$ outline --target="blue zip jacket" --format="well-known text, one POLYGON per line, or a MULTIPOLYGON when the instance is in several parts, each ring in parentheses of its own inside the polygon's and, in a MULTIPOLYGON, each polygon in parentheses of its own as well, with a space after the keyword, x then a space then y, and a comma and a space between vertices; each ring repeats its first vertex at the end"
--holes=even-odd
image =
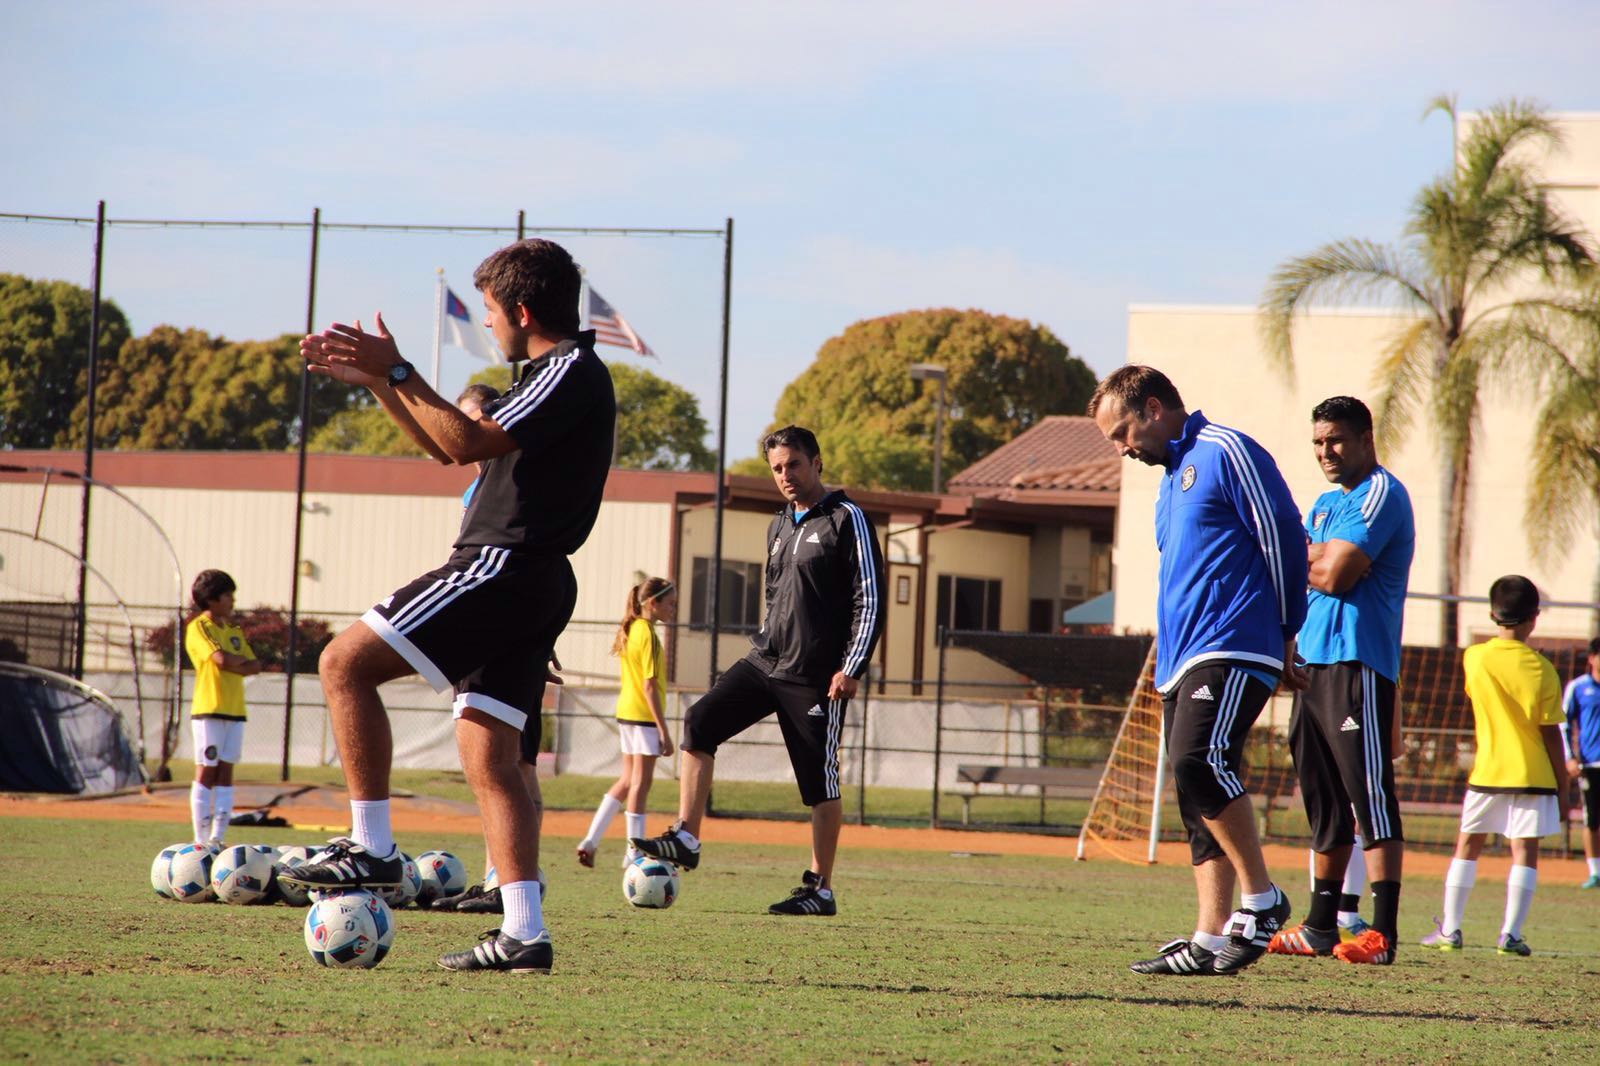
POLYGON ((1285 640, 1297 634, 1306 616, 1308 567, 1305 535, 1292 497, 1272 457, 1247 435, 1212 423, 1198 410, 1187 417, 1181 438, 1169 442, 1165 475, 1156 501, 1156 541, 1160 552, 1156 688, 1165 695, 1193 666, 1222 659, 1269 671, 1281 671, 1285 640))

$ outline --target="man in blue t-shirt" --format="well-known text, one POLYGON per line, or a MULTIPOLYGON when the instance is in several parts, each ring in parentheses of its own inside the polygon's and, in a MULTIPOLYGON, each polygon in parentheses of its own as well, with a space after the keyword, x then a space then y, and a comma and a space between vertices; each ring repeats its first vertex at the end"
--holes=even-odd
POLYGON ((1392 762, 1399 748, 1396 702, 1403 606, 1416 539, 1409 495, 1397 479, 1377 462, 1370 411, 1358 398, 1339 396, 1323 401, 1312 412, 1312 443, 1320 467, 1336 488, 1317 497, 1305 523, 1310 559, 1307 616, 1298 642, 1311 682, 1297 700, 1290 722, 1290 743, 1310 827, 1314 853, 1312 902, 1303 924, 1275 935, 1269 952, 1294 955, 1333 955, 1348 963, 1391 964, 1394 958, 1403 840, 1392 762), (1358 823, 1367 852, 1376 909, 1373 926, 1343 944, 1337 927, 1340 894, 1358 823))
POLYGON ((1568 724, 1562 732, 1570 777, 1579 782, 1584 808, 1584 844, 1589 876, 1580 887, 1587 889, 1600 889, 1600 636, 1590 641, 1586 673, 1574 679, 1566 687, 1562 704, 1568 724))
POLYGON ((1255 811, 1242 782, 1242 752, 1250 729, 1279 683, 1298 689, 1305 679, 1295 664, 1295 639, 1305 615, 1306 546, 1295 504, 1273 459, 1254 440, 1236 430, 1210 423, 1200 411, 1189 413, 1171 380, 1154 368, 1129 364, 1112 373, 1096 388, 1087 412, 1120 455, 1164 469, 1156 504, 1155 531, 1159 552, 1155 686, 1163 697, 1164 740, 1176 783, 1179 811, 1189 835, 1199 912, 1193 937, 1166 943, 1155 957, 1131 965, 1136 974, 1187 976, 1233 973, 1257 960, 1290 915, 1289 900, 1268 876, 1257 833, 1255 811), (1236 881, 1242 905, 1230 913, 1236 881))

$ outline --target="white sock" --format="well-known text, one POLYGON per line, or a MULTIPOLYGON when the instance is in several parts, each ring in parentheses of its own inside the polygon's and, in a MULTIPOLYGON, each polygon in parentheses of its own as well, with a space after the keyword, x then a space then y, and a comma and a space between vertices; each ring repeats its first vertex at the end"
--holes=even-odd
POLYGON ((628 839, 644 838, 646 833, 646 823, 647 815, 643 813, 627 812, 624 814, 628 839))
POLYGON ((1229 943, 1229 937, 1196 930, 1191 939, 1192 943, 1198 946, 1203 947, 1214 953, 1219 951, 1229 943))
POLYGON ((1444 912, 1440 925, 1442 933, 1449 934, 1459 931, 1467 901, 1476 879, 1477 861, 1456 858, 1452 860, 1445 879, 1444 912))
POLYGON ((692 849, 697 849, 700 843, 697 837, 696 837, 685 828, 680 825, 677 829, 677 834, 681 841, 688 847, 692 849))
POLYGON ((1278 902, 1278 890, 1274 884, 1265 891, 1260 893, 1241 893, 1241 909, 1258 912, 1267 910, 1278 902))
POLYGON ((203 843, 209 839, 209 831, 212 819, 212 803, 213 789, 198 782, 194 781, 191 785, 190 801, 192 822, 195 843, 203 843))
POLYGON ((221 842, 225 837, 228 825, 232 815, 234 790, 231 786, 218 786, 213 789, 213 808, 211 824, 210 838, 221 842))
POLYGON ((1317 854, 1314 850, 1308 849, 1308 887, 1314 888, 1316 877, 1316 864, 1317 854))
POLYGON ((380 858, 388 857, 395 849, 390 817, 390 800, 385 799, 370 801, 350 800, 352 819, 352 838, 367 851, 380 858))
POLYGON ((501 930, 503 934, 524 942, 534 938, 544 929, 539 884, 536 880, 526 880, 500 885, 504 912, 501 930))
POLYGON ((1342 889, 1344 895, 1362 896, 1367 878, 1367 867, 1364 848, 1358 836, 1351 848, 1342 889))
POLYGON ((1587 862, 1588 869, 1591 876, 1600 877, 1600 858, 1589 858, 1587 862))
POLYGON ((1513 865, 1507 878, 1507 903, 1502 933, 1519 938, 1535 892, 1537 880, 1537 868, 1513 865))
POLYGON ((615 815, 622 810, 622 803, 607 792, 602 798, 595 812, 585 837, 585 842, 596 846, 602 840, 615 815))

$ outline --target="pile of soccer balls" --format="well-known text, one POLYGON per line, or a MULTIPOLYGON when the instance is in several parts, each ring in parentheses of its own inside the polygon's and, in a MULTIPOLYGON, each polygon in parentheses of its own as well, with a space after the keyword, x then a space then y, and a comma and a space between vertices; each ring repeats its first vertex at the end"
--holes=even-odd
POLYGON ((375 967, 388 953, 396 932, 391 908, 428 907, 434 899, 463 892, 467 886, 467 868, 457 856, 445 851, 425 851, 414 860, 404 855, 402 883, 397 887, 378 891, 348 890, 309 892, 278 877, 280 871, 318 861, 321 847, 250 845, 234 845, 215 852, 199 844, 187 843, 164 847, 152 862, 150 877, 153 890, 162 898, 189 903, 214 901, 237 905, 282 904, 309 908, 304 925, 304 940, 312 959, 321 965, 338 968, 375 967))

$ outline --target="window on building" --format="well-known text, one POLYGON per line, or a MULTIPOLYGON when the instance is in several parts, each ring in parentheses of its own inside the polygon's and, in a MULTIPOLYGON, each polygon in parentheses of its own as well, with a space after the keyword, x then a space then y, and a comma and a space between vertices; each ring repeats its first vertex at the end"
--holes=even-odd
MULTIPOLYGON (((759 627, 762 590, 762 569, 760 564, 724 560, 719 590, 721 604, 720 621, 723 626, 759 627)), ((707 557, 695 557, 692 561, 689 622, 693 628, 709 627, 711 621, 709 582, 712 560, 707 557)))
POLYGON ((1054 611, 1054 601, 1049 599, 1029 598, 1029 617, 1028 632, 1033 633, 1053 633, 1055 628, 1054 611))
POLYGON ((962 577, 947 574, 938 576, 935 624, 952 629, 988 631, 1001 630, 1000 616, 1001 582, 997 580, 962 577))

